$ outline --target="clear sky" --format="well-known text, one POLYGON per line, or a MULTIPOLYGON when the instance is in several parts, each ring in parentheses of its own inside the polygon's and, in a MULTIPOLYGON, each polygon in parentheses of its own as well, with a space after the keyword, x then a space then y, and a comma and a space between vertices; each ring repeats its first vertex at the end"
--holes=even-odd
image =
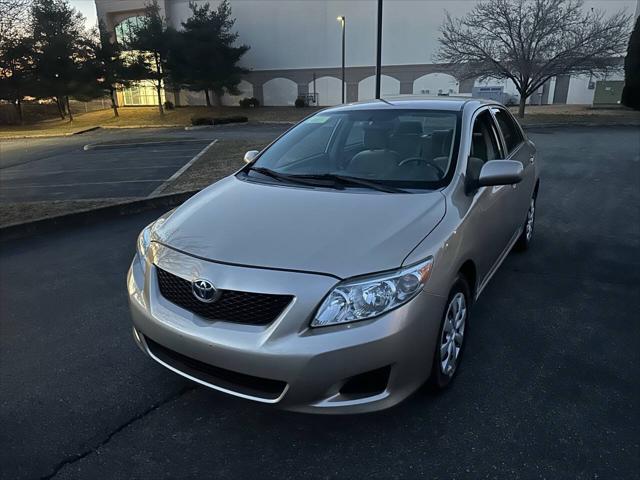
POLYGON ((82 13, 86 17, 87 21, 87 27, 89 28, 97 24, 97 20, 95 4, 94 0, 70 0, 71 6, 82 13))

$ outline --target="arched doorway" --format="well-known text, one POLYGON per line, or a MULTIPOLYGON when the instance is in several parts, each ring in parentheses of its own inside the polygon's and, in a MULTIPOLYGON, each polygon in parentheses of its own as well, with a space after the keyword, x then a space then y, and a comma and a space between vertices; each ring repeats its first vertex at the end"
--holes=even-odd
MULTIPOLYGON (((342 100, 341 90, 342 84, 341 79, 329 76, 325 76, 316 79, 315 84, 316 92, 318 96, 318 105, 323 106, 329 106, 341 104, 342 100)), ((309 94, 314 94, 314 82, 310 81, 308 87, 309 94)))
POLYGON ((241 80, 237 87, 240 92, 238 95, 230 95, 227 93, 223 94, 221 101, 223 105, 234 106, 239 106, 239 101, 243 98, 250 98, 254 96, 254 92, 253 85, 249 82, 245 80, 241 80))
POLYGON ((421 76, 413 82, 413 94, 434 95, 455 95, 459 93, 459 83, 455 77, 445 73, 432 73, 421 76))
POLYGON ((279 77, 267 81, 263 86, 263 97, 265 106, 280 106, 293 105, 298 95, 298 88, 296 83, 286 78, 279 77))
MULTIPOLYGON (((375 98, 375 76, 370 76, 360 81, 358 85, 358 100, 367 100, 375 98)), ((383 97, 387 96, 398 95, 400 91, 400 81, 391 76, 383 75, 381 77, 381 96, 383 97)))

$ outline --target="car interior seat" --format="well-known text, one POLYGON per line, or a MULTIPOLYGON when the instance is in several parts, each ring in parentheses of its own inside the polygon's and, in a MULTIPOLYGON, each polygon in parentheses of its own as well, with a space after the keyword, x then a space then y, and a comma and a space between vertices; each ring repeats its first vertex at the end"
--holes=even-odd
POLYGON ((453 137, 453 129, 447 130, 434 130, 430 136, 430 143, 431 163, 439 167, 443 171, 447 171, 451 153, 451 144, 453 137))
POLYGON ((472 134, 472 140, 470 156, 467 162, 467 175, 472 179, 478 179, 482 168, 488 157, 487 154, 487 143, 484 134, 480 131, 474 131, 472 134))
POLYGON ((395 151, 388 149, 389 136, 387 129, 374 128, 364 129, 363 143, 365 149, 354 156, 350 162, 347 169, 348 173, 364 176, 373 176, 378 175, 383 172, 387 172, 396 167, 400 159, 399 155, 395 151))
POLYGON ((421 156, 422 142, 422 135, 423 131, 421 122, 415 121, 403 121, 405 122, 400 122, 396 130, 390 139, 389 145, 390 149, 398 153, 401 159, 404 159, 421 156))

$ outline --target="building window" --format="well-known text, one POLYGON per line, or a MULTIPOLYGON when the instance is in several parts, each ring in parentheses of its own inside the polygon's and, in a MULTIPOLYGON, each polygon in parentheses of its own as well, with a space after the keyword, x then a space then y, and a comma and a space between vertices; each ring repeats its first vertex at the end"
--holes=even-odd
POLYGON ((115 27, 115 31, 116 39, 120 44, 125 45, 129 44, 133 41, 136 29, 142 25, 143 20, 144 20, 142 16, 134 16, 126 19, 121 22, 115 27))
MULTIPOLYGON (((123 104, 126 106, 135 106, 158 105, 156 88, 152 81, 143 80, 135 83, 129 87, 122 89, 123 104)), ((164 90, 161 90, 161 97, 163 104, 165 100, 164 90)))

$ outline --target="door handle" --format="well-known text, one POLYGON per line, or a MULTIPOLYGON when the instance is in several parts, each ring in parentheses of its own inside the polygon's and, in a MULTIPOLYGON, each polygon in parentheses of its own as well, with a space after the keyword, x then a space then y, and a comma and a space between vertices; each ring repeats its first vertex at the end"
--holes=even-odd
POLYGON ((535 157, 533 156, 532 155, 529 159, 529 163, 533 164, 535 161, 535 157))

